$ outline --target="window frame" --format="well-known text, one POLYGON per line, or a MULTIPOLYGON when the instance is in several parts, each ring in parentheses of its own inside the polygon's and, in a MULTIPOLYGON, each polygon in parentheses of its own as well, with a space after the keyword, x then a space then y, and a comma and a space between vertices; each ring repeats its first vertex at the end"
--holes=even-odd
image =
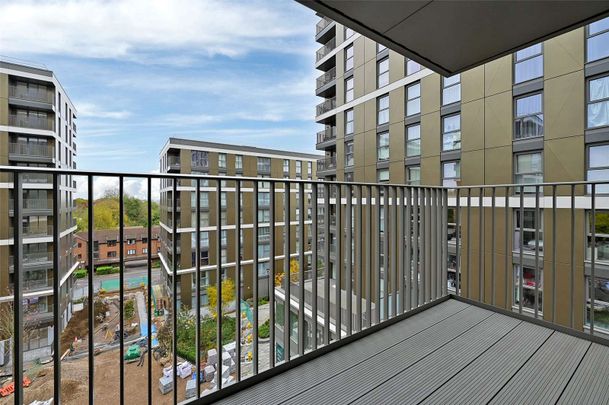
POLYGON ((534 44, 528 47, 520 50, 512 54, 512 65, 513 85, 518 85, 529 82, 536 79, 543 78, 544 74, 544 42, 540 42, 542 43, 534 44), (525 80, 517 82, 516 79, 516 70, 517 65, 532 59, 539 57, 541 55, 542 74, 539 76, 525 80), (541 51, 537 54, 530 56, 523 58, 525 59, 517 60, 517 53, 521 51, 532 47, 537 45, 541 45, 541 51))
MULTIPOLYGON (((609 171, 609 158, 607 166, 599 166, 591 169, 590 164, 590 153, 592 148, 601 147, 609 147, 609 141, 604 142, 600 142, 586 145, 585 150, 585 171, 586 181, 590 181, 589 171, 601 171, 605 170, 609 171)), ((595 195, 604 195, 609 194, 609 183, 607 184, 597 184, 595 188, 595 195)), ((591 194, 591 185, 587 185, 586 190, 587 190, 587 194, 591 194)), ((609 181, 609 176, 607 180, 609 181)))
POLYGON ((409 76, 419 72, 422 70, 423 70, 423 66, 419 63, 411 59, 407 58, 405 58, 405 76, 409 76), (408 65, 410 61, 418 66, 418 69, 410 73, 408 71, 408 65))
POLYGON ((349 103, 355 99, 354 92, 354 75, 349 75, 351 76, 346 77, 344 81, 345 84, 344 89, 344 93, 345 103, 349 103), (347 83, 351 83, 351 87, 349 88, 347 83), (349 93, 351 96, 351 98, 348 97, 349 93))
MULTIPOLYGON (((456 113, 442 116, 442 143, 441 148, 442 152, 461 150, 461 134, 462 120, 461 111, 456 113), (458 133, 459 137, 458 144, 459 142, 459 147, 457 148, 454 147, 450 149, 445 149, 445 135, 452 135, 458 133), (457 116, 459 117, 459 129, 446 132, 445 128, 445 120, 457 116)), ((453 144, 455 143, 453 140, 453 144)))
POLYGON ((529 93, 514 97, 513 106, 513 140, 519 140, 539 138, 543 138, 545 134, 544 108, 544 94, 543 90, 529 93), (540 135, 516 137, 516 132, 517 122, 533 116, 537 116, 541 114, 542 120, 542 132, 540 135), (526 115, 518 116, 518 100, 520 100, 537 96, 541 96, 541 111, 538 113, 530 114, 526 115))
POLYGON ((456 74, 447 78, 442 76, 442 83, 441 102, 442 106, 450 105, 461 102, 461 74, 456 74), (445 93, 447 90, 458 87, 458 91, 459 95, 458 100, 452 101, 448 103, 444 101, 446 97, 445 93), (454 77, 458 75, 458 81, 454 83, 447 85, 445 83, 446 79, 449 79, 454 77))
POLYGON ((351 43, 344 48, 344 71, 347 72, 351 71, 354 67, 354 45, 355 44, 351 43), (349 57, 349 52, 349 50, 351 54, 349 57), (347 66, 350 65, 350 67, 347 66))
POLYGON ((605 102, 609 104, 609 96, 595 101, 591 101, 590 96, 590 84, 592 81, 601 79, 605 78, 609 81, 609 72, 605 72, 600 74, 592 76, 586 78, 585 97, 585 129, 592 129, 605 128, 609 127, 609 117, 607 120, 607 124, 598 126, 589 126, 589 106, 592 104, 596 104, 605 102))
MULTIPOLYGON (((592 38, 603 35, 609 33, 609 28, 592 34, 590 32, 590 26, 593 23, 585 25, 585 39, 584 44, 585 50, 584 61, 586 64, 601 61, 609 58, 609 54, 602 58, 591 60, 589 60, 589 40, 592 38)), ((605 18, 594 22, 599 22, 605 20, 609 20, 609 16, 605 18)))
MULTIPOLYGON (((519 253, 520 249, 520 241, 517 241, 517 237, 523 237, 519 236, 520 230, 519 222, 520 218, 520 208, 513 209, 513 222, 512 253, 519 253)), ((539 212, 539 217, 537 220, 537 224, 539 227, 538 235, 539 233, 539 256, 543 258, 544 226, 544 211, 540 207, 539 212)), ((523 235, 526 233, 532 233, 533 235, 532 241, 535 242, 535 222, 536 208, 524 208, 523 211, 526 221, 526 213, 532 213, 533 217, 533 227, 526 227, 524 221, 522 224, 522 231, 523 235)), ((535 253, 535 244, 531 247, 523 241, 523 254, 534 255, 535 253)))
POLYGON ((345 127, 345 135, 353 135, 354 133, 354 110, 355 109, 351 108, 344 111, 345 127), (348 130, 350 124, 351 125, 351 129, 350 133, 348 130), (349 120, 349 113, 351 113, 351 120, 349 120))
POLYGON ((417 186, 421 184, 421 166, 419 165, 412 165, 406 167, 406 177, 407 183, 408 185, 417 186), (418 169, 419 176, 418 180, 413 180, 411 175, 411 171, 417 169, 418 169))
POLYGON ((385 94, 377 97, 376 103, 377 111, 377 118, 376 116, 377 126, 379 126, 389 124, 390 120, 390 104, 389 93, 385 94), (381 114, 385 114, 386 111, 387 120, 384 122, 380 122, 380 120, 381 114), (387 101, 387 107, 382 109, 381 108, 381 101, 386 99, 387 101))
POLYGON ((458 158, 457 160, 453 160, 445 161, 441 162, 441 166, 442 186, 445 187, 458 187, 461 180, 461 162, 458 158), (445 166, 449 164, 454 164, 452 163, 457 164, 458 170, 458 176, 456 177, 445 177, 445 169, 444 171, 445 166), (444 182, 448 180, 454 180, 455 182, 455 186, 450 185, 446 185, 444 182))
POLYGON ((344 155, 345 157, 344 162, 344 166, 347 167, 353 167, 354 165, 354 142, 353 140, 349 140, 344 142, 344 155), (350 159, 350 165, 349 162, 349 157, 350 159))
POLYGON ((415 123, 410 125, 406 126, 405 132, 406 142, 405 148, 405 152, 406 157, 415 157, 421 155, 421 123, 415 123), (418 146, 418 154, 409 154, 409 145, 417 142, 418 146), (414 127, 418 127, 418 138, 414 138, 410 139, 410 133, 409 129, 414 127))
MULTIPOLYGON (((542 155, 541 156, 541 181, 538 183, 543 183, 544 175, 544 154, 543 150, 535 150, 531 151, 515 153, 513 155, 513 184, 524 184, 528 185, 524 187, 524 193, 526 194, 535 193, 535 188, 537 183, 520 183, 516 180, 518 175, 534 174, 533 172, 525 172, 519 173, 517 172, 518 168, 517 161, 518 163, 518 156, 538 154, 542 155)), ((514 187, 515 194, 519 194, 521 189, 520 187, 514 187)), ((543 188, 544 187, 540 187, 540 195, 543 188)))
POLYGON ((376 152, 377 162, 384 162, 389 161, 390 145, 389 132, 387 129, 386 131, 382 131, 377 133, 376 136, 376 152), (382 159, 380 157, 380 151, 382 150, 386 150, 387 152, 387 157, 382 159), (380 144, 380 140, 385 137, 385 134, 387 140, 386 145, 381 146, 380 144))
POLYGON ((390 81, 389 72, 389 56, 387 56, 377 61, 376 66, 376 80, 377 90, 388 85, 390 81), (381 71, 381 66, 386 62, 386 70, 381 71), (381 78, 383 78, 384 84, 381 84, 381 78))
POLYGON ((405 96, 406 100, 405 107, 406 117, 410 117, 418 115, 420 115, 421 111, 421 104, 420 106, 421 98, 421 85, 420 81, 417 81, 406 86, 406 92, 405 96), (408 108, 409 101, 410 102, 415 100, 418 100, 418 111, 413 113, 409 113, 408 108), (409 98, 409 90, 414 87, 418 87, 419 91, 419 95, 417 97, 409 98))

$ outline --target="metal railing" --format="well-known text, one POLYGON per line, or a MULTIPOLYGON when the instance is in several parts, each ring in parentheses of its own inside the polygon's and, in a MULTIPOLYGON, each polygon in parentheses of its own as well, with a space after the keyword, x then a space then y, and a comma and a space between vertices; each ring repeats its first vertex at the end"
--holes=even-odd
POLYGON ((336 39, 332 38, 324 45, 316 51, 316 61, 318 62, 331 52, 333 50, 336 48, 336 39))
MULTIPOLYGON (((48 210, 52 208, 48 199, 38 198, 23 198, 21 202, 22 208, 30 210, 48 210)), ((13 211, 15 207, 15 203, 13 199, 8 200, 9 206, 9 211, 13 211)))
POLYGON ((317 144, 323 143, 331 140, 336 139, 336 127, 327 127, 327 128, 321 131, 317 132, 317 144))
POLYGON ((336 97, 332 97, 332 98, 324 100, 324 101, 316 106, 316 116, 318 116, 330 111, 336 108, 336 97))
MULTIPOLYGON (((53 225, 45 225, 23 224, 23 230, 22 235, 28 237, 41 237, 53 235, 52 234, 53 225)), ((9 237, 13 238, 14 234, 14 230, 11 226, 9 229, 9 237)))
POLYGON ((30 156, 46 158, 54 158, 54 148, 48 145, 34 144, 27 144, 11 142, 9 145, 9 154, 13 154, 23 156, 30 156))
POLYGON ((24 100, 54 104, 54 93, 52 90, 48 89, 29 88, 29 87, 21 85, 9 84, 9 97, 12 97, 24 100))
POLYGON ((334 21, 326 17, 323 17, 316 25, 316 35, 320 33, 322 31, 329 25, 334 21))
POLYGON ((334 67, 329 70, 321 75, 316 79, 316 89, 318 89, 332 81, 336 79, 336 68, 334 67))
MULTIPOLYGON (((194 253, 192 267, 185 265, 183 254, 179 262, 161 256, 163 281, 153 298, 143 301, 141 342, 147 349, 147 369, 141 386, 151 404, 159 382, 151 377, 163 367, 152 358, 161 348, 168 350, 165 382, 176 381, 193 364, 195 372, 203 373, 205 382, 196 385, 191 392, 208 404, 272 374, 324 353, 323 346, 338 347, 355 335, 373 332, 395 318, 452 296, 554 323, 573 332, 590 334, 593 339, 602 339, 609 304, 606 219, 609 218, 609 199, 599 193, 609 187, 601 182, 451 187, 192 175, 64 171, 56 169, 0 167, 0 172, 15 173, 14 302, 25 298, 21 267, 24 264, 23 225, 17 218, 23 215, 22 178, 25 173, 52 173, 54 186, 64 173, 87 178, 87 200, 93 200, 96 177, 116 177, 119 185, 119 218, 124 218, 124 186, 127 179, 140 178, 147 184, 147 200, 152 201, 152 182, 159 179, 172 179, 171 197, 176 208, 178 178, 198 183, 194 193, 201 193, 200 183, 204 181, 214 190, 209 196, 220 206, 223 192, 230 204, 226 224, 222 223, 220 209, 210 213, 218 225, 206 231, 210 250, 207 263, 202 263, 199 195, 196 196, 195 225, 189 230, 193 243, 181 247, 194 253), (270 186, 270 223, 258 223, 258 197, 263 183, 270 186), (248 246, 258 247, 260 226, 276 230, 269 233, 271 259, 258 257, 258 248, 248 252, 248 246), (215 306, 202 305, 202 277, 216 292, 215 306), (265 262, 269 276, 266 285, 248 278, 248 274, 257 274, 265 262), (226 251, 220 242, 224 231, 235 241, 227 244, 226 251), (185 302, 185 287, 194 289, 192 303, 185 302), (313 217, 306 223, 305 215, 295 216, 296 207, 301 214, 310 208, 313 217), (237 314, 234 314, 234 303, 251 302, 246 311, 241 303, 237 314), (321 221, 318 218, 318 207, 332 218, 321 221), (268 321, 268 336, 263 336, 260 325, 268 321), (212 343, 202 340, 203 334, 216 336, 212 343), (268 309, 261 310, 261 298, 268 298, 268 309), (305 241, 311 239, 312 251, 305 251, 305 241)), ((94 328, 89 328, 86 349, 83 350, 89 380, 84 380, 90 400, 104 401, 106 394, 95 387, 99 349, 94 328)), ((24 313, 17 305, 14 313, 15 330, 13 372, 19 382, 25 370, 22 354, 24 313)), ((54 328, 53 345, 54 400, 59 400, 62 393, 60 381, 64 361, 60 359, 61 328, 54 328)), ((88 263, 87 294, 84 295, 88 321, 95 324, 94 304, 100 295, 94 290, 93 263, 88 263)), ((127 345, 125 311, 119 311, 117 340, 110 349, 124 359, 127 345)), ((115 294, 116 308, 124 308, 127 298, 124 251, 119 258, 118 291, 115 294)), ((121 360, 116 392, 122 402, 125 398, 125 378, 134 378, 133 366, 121 360)), ((58 325, 60 277, 53 278, 53 321, 58 325)), ((183 390, 171 390, 173 404, 187 399, 183 390)), ((147 255, 147 278, 152 281, 152 254, 147 255)), ((15 387, 15 403, 23 403, 23 388, 15 387)), ((178 245, 162 241, 177 259, 178 245)), ((153 297, 152 283, 146 284, 141 292, 153 297)), ((172 240, 180 240, 176 227, 168 231, 172 240)), ((54 252, 53 268, 59 268, 59 251, 54 252)), ((89 240, 93 240, 94 224, 88 223, 89 240)), ((59 228, 53 228, 53 241, 59 241, 59 228)), ((152 211, 148 203, 147 222, 152 223, 152 211)), ((93 218, 93 204, 88 204, 88 218, 93 218)), ((54 188, 53 200, 59 201, 60 193, 54 188)), ((123 245, 124 232, 119 232, 119 246, 123 245)), ((152 227, 148 226, 148 240, 152 240, 152 227)), ((120 219, 119 229, 124 230, 124 220, 120 219)), ((92 244, 88 256, 95 257, 92 244)))
POLYGON ((14 126, 26 128, 46 130, 53 130, 54 128, 53 121, 48 119, 47 117, 30 116, 26 116, 13 114, 9 114, 9 125, 14 126))
POLYGON ((332 170, 336 169, 336 156, 332 156, 323 158, 317 160, 317 171, 321 171, 332 170))

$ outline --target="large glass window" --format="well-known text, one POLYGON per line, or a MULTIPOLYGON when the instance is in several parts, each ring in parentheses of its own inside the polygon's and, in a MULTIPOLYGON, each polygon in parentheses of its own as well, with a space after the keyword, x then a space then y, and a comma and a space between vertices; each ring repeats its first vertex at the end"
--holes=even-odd
POLYGON ((350 70, 354 67, 354 45, 352 44, 346 47, 345 48, 345 72, 349 71, 350 70))
POLYGON ((528 81, 543 76, 543 51, 542 44, 537 44, 514 53, 514 83, 516 84, 528 81))
POLYGON ((381 125, 389 123, 389 94, 382 96, 377 99, 377 125, 381 125))
POLYGON ((377 88, 385 87, 389 82, 389 57, 387 57, 377 62, 377 88))
POLYGON ((590 24, 587 28, 587 56, 586 61, 590 62, 609 57, 609 17, 590 24))
POLYGON ((406 153, 406 157, 419 156, 421 152, 420 125, 421 124, 415 124, 417 125, 412 125, 407 127, 406 153))
POLYGON ((443 79, 442 101, 442 105, 446 105, 461 101, 461 92, 460 73, 443 79))
POLYGON ((350 135, 354 133, 354 109, 350 109, 345 111, 345 133, 346 135, 350 135))
POLYGON ((521 272, 521 266, 514 264, 514 305, 517 306, 522 302, 522 307, 533 311, 537 302, 538 313, 542 313, 543 279, 543 270, 539 267, 537 279, 535 276, 535 268, 523 266, 521 272), (520 278, 522 275, 522 297, 520 297, 520 278), (536 301, 535 291, 537 285, 537 299, 536 301))
POLYGON ((542 93, 536 93, 538 94, 529 95, 522 97, 516 99, 515 106, 514 139, 520 139, 543 136, 544 125, 542 104, 543 102, 542 93))
POLYGON ((540 210, 540 215, 537 225, 535 221, 535 209, 523 209, 523 220, 521 225, 520 209, 514 209, 514 230, 513 251, 518 252, 520 249, 521 240, 522 238, 523 252, 526 253, 534 253, 537 245, 541 255, 543 252, 543 210, 540 210), (539 242, 536 244, 536 225, 539 229, 539 242))
POLYGON ((592 287, 592 281, 591 277, 586 277, 586 325, 590 326, 590 311, 592 306, 590 294, 591 289, 593 286, 595 295, 594 306, 594 328, 604 329, 605 331, 609 331, 609 279, 604 277, 595 276, 594 284, 592 287))
MULTIPOLYGON (((597 145, 588 147, 587 172, 587 180, 592 181, 598 181, 605 180, 609 181, 609 144, 605 144, 601 145, 597 145)), ((609 184, 598 184, 595 188, 595 193, 604 194, 609 194, 609 184)), ((591 193, 591 186, 587 185, 588 193, 591 193)))
POLYGON ((284 175, 289 175, 290 165, 290 160, 288 159, 284 159, 283 162, 283 171, 284 175))
POLYGON ((412 60, 408 59, 406 59, 406 74, 407 76, 415 73, 421 70, 422 66, 418 63, 412 60))
POLYGON ((208 152, 206 151, 198 151, 195 150, 191 151, 191 157, 192 167, 208 167, 208 152))
POLYGON ((379 43, 377 43, 376 46, 377 50, 377 54, 382 52, 387 49, 387 47, 379 43))
POLYGON ((354 80, 353 75, 345 80, 345 103, 352 101, 354 98, 354 80))
POLYGON ((409 185, 420 185, 420 179, 421 181, 420 172, 420 166, 411 166, 407 168, 407 181, 409 185))
POLYGON ((377 134, 377 161, 384 161, 389 159, 389 131, 385 131, 377 134))
POLYGON ((589 80, 588 85, 587 120, 587 128, 593 128, 600 127, 609 125, 609 76, 605 76, 589 80))
POLYGON ((344 143, 345 153, 344 152, 345 158, 345 167, 349 167, 354 165, 354 145, 353 141, 348 141, 344 143))
POLYGON ((416 83, 407 87, 406 96, 407 100, 406 101, 406 115, 409 116, 421 113, 420 112, 420 83, 416 83))
MULTIPOLYGON (((541 152, 535 152, 531 153, 516 154, 515 158, 514 166, 514 180, 516 184, 534 184, 543 182, 543 160, 541 152)), ((535 187, 525 187, 523 192, 528 193, 535 192, 535 187)), ((516 188, 515 192, 520 193, 520 188, 516 188)))
POLYGON ((242 170, 243 168, 243 156, 241 155, 236 155, 235 158, 235 166, 236 170, 242 170))
POLYGON ((459 114, 452 115, 443 117, 442 151, 446 151, 455 150, 461 149, 461 115, 459 114))
POLYGON ((595 248, 593 253, 591 244, 592 238, 592 226, 591 213, 588 211, 587 220, 587 229, 588 231, 586 241, 587 246, 586 253, 586 259, 589 261, 594 253, 595 262, 599 262, 609 265, 609 211, 596 211, 594 228, 595 230, 595 248))
POLYGON ((270 173, 271 167, 271 159, 269 158, 258 157, 257 160, 257 169, 258 173, 270 173))
POLYGON ((226 159, 227 155, 224 153, 219 153, 218 156, 218 165, 219 169, 225 170, 226 168, 226 159))
POLYGON ((302 161, 298 160, 296 162, 296 176, 301 177, 302 175, 302 161))
POLYGON ((389 170, 387 169, 382 169, 377 171, 377 178, 378 182, 388 182, 389 180, 389 170))
POLYGON ((353 29, 346 27, 344 31, 345 39, 347 39, 354 35, 355 31, 353 29))
POLYGON ((460 181, 460 161, 452 161, 450 162, 444 162, 442 165, 442 172, 443 186, 448 187, 455 187, 459 185, 460 181))

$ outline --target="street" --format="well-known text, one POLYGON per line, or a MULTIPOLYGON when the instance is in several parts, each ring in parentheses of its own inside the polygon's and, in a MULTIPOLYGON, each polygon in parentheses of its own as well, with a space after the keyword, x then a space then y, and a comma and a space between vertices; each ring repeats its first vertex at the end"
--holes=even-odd
MULTIPOLYGON (((139 266, 135 267, 126 267, 124 277, 126 283, 130 279, 136 279, 146 277, 148 270, 146 266, 139 266)), ((77 279, 74 286, 73 293, 73 299, 77 300, 82 297, 87 295, 88 287, 88 277, 77 279)), ((94 292, 97 293, 103 281, 112 280, 116 280, 119 278, 119 274, 108 274, 106 275, 94 275, 94 292)), ((160 268, 152 268, 152 285, 158 284, 160 281, 160 268)))

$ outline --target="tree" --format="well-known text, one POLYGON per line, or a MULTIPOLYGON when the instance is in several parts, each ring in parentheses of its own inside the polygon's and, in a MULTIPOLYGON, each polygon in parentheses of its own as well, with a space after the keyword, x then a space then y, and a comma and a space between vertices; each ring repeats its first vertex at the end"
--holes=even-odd
MULTIPOLYGON (((223 314, 226 313, 226 306, 230 304, 235 298, 235 285, 233 279, 228 278, 223 280, 221 286, 222 289, 221 294, 222 294, 221 301, 221 309, 223 314)), ((215 285, 211 285, 207 287, 207 292, 209 307, 209 309, 212 314, 213 318, 217 317, 216 307, 217 309, 217 289, 215 285)))
MULTIPOLYGON (((299 279, 299 263, 297 259, 292 259, 290 262, 290 279, 291 283, 297 283, 299 279)), ((278 272, 280 273, 276 273, 275 280, 275 285, 279 287, 280 286, 282 285, 284 278, 284 272, 278 272)))

